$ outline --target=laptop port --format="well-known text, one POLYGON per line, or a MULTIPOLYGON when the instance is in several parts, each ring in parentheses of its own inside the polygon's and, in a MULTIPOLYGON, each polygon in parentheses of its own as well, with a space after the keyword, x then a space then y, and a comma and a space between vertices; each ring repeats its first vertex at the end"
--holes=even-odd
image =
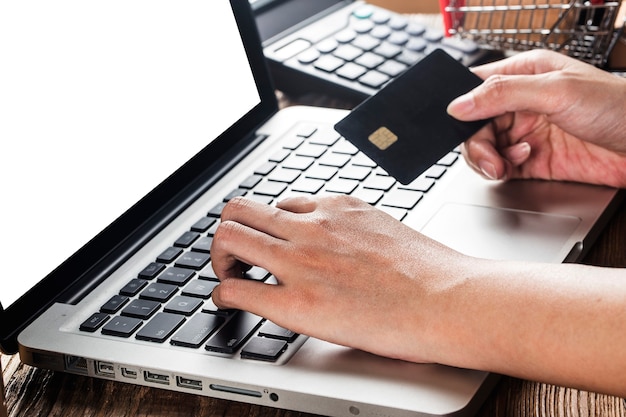
POLYGON ((95 371, 96 375, 101 376, 112 378, 115 377, 115 373, 114 366, 113 364, 108 362, 96 361, 95 364, 95 371))
POLYGON ((241 395, 261 398, 262 396, 261 392, 240 388, 221 385, 215 384, 211 384, 209 387, 211 390, 241 395))
POLYGON ((198 380, 191 379, 179 376, 176 377, 176 382, 177 386, 184 388, 192 389, 197 390, 202 390, 202 381, 198 380))
POLYGON ((133 379, 137 379, 138 375, 138 373, 136 370, 127 368, 126 367, 122 367, 121 369, 121 373, 123 377, 133 379))
POLYGON ((144 380, 147 382, 157 383, 160 384, 169 385, 170 381, 170 377, 167 375, 155 373, 148 371, 144 371, 144 380))
POLYGON ((75 356, 71 356, 69 355, 65 357, 65 365, 66 371, 71 372, 78 373, 86 375, 88 374, 88 367, 86 358, 75 356))

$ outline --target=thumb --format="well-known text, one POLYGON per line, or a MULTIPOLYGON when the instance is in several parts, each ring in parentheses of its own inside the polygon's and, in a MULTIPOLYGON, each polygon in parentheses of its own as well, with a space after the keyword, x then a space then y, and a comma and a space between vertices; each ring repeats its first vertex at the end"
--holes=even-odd
POLYGON ((468 121, 486 119, 503 115, 510 112, 525 111, 548 114, 554 111, 553 94, 548 93, 551 89, 548 75, 544 74, 536 75, 493 75, 489 77, 480 85, 471 91, 455 99, 448 105, 447 110, 449 115, 459 120, 468 121))

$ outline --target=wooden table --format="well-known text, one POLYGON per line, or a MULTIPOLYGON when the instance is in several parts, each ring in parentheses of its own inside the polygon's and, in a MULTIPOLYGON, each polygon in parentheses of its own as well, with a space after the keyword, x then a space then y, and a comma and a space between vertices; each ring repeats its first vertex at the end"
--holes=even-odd
MULTIPOLYGON (((6 401, 10 417, 132 417, 191 417, 195 416, 210 417, 309 417, 311 414, 276 409, 144 387, 37 369, 21 364, 18 357, 2 355, 3 374, 7 395, 6 401)), ((626 417, 626 403, 623 399, 507 377, 503 377, 479 412, 477 416, 617 416, 626 417)), ((619 208, 583 262, 594 265, 626 268, 626 201, 619 208)), ((328 103, 313 97, 305 100, 315 104, 328 105, 328 103)), ((295 103, 282 97, 282 105, 295 103)))

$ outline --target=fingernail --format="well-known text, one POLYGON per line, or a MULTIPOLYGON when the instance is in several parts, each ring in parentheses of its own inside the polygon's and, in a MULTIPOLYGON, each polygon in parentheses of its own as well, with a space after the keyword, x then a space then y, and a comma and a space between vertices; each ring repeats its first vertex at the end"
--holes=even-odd
POLYGON ((527 142, 523 142, 510 147, 507 150, 506 155, 507 159, 513 163, 513 164, 517 165, 523 162, 527 159, 531 152, 531 146, 527 142))
POLYGON ((461 116, 470 113, 475 107, 474 95, 471 93, 467 93, 458 97, 448 104, 447 110, 448 114, 454 117, 461 116))
POLYGON ((498 180, 497 175, 495 167, 492 163, 485 161, 479 161, 478 165, 483 175, 492 180, 498 180))

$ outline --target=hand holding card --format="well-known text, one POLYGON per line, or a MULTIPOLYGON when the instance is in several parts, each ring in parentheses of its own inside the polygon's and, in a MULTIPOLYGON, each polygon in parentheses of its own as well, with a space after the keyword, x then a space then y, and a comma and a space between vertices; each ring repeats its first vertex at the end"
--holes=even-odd
POLYGON ((402 184, 410 183, 428 168, 461 143, 468 139, 484 125, 487 121, 466 122, 458 121, 447 114, 446 108, 452 100, 481 84, 482 80, 463 65, 442 50, 436 50, 386 86, 376 94, 360 104, 346 117, 335 125, 335 129, 402 184))

